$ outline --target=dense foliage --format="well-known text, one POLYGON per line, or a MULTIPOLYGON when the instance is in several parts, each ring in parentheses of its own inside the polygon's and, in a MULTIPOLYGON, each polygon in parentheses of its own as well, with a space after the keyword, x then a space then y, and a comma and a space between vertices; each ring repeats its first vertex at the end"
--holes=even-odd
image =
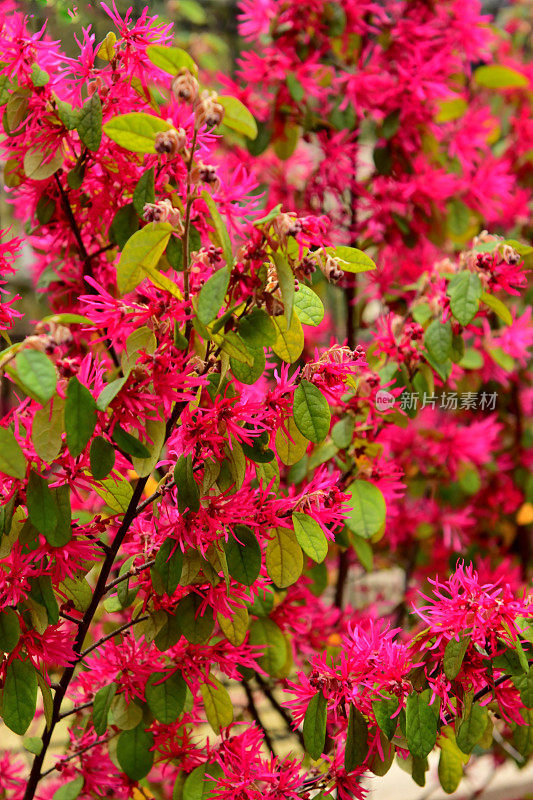
POLYGON ((532 68, 523 64, 519 14, 500 40, 472 0, 309 3, 306 16, 293 0, 242 3, 241 33, 255 42, 241 60, 237 82, 219 75, 224 91, 208 89, 189 53, 174 46, 170 27, 144 13, 123 18, 103 4, 114 29, 100 42, 86 29, 73 59, 41 31, 30 36, 24 16, 7 3, 0 29, 4 178, 16 215, 24 222, 37 291, 46 292, 51 311, 25 340, 12 343, 8 335, 20 314, 7 285, 22 241, 5 230, 0 245, 2 370, 16 397, 0 425, 0 640, 3 725, 22 737, 28 761, 7 750, 0 758, 0 795, 8 800, 143 797, 234 800, 364 797, 364 774, 385 775, 395 758, 423 786, 434 749, 443 790, 455 791, 470 760, 484 753, 524 765, 533 751, 533 636, 529 580, 532 514, 530 349, 533 338, 528 293, 532 68), (294 743, 283 754, 263 718, 265 704, 274 706, 294 743), (67 724, 69 744, 60 756, 54 751, 67 724), (387 586, 400 567, 402 588, 387 586))

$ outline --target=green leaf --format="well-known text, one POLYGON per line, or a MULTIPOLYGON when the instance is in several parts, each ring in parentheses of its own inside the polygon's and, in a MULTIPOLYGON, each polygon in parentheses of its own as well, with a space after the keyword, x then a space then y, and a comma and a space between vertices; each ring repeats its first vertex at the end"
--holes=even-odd
POLYGON ((102 134, 102 108, 100 98, 97 91, 93 91, 95 92, 87 99, 79 112, 77 130, 81 140, 88 149, 94 152, 98 150, 101 142, 102 134))
POLYGON ((144 210, 145 203, 155 203, 155 190, 154 179, 155 171, 154 167, 152 167, 142 175, 137 184, 133 193, 133 205, 138 214, 142 217, 144 210))
POLYGON ((25 478, 26 470, 26 460, 24 454, 11 430, 7 428, 0 428, 0 471, 9 476, 22 480, 25 478))
POLYGON ((453 337, 451 323, 449 320, 442 324, 439 320, 433 320, 425 331, 424 337, 424 341, 430 355, 437 362, 442 364, 446 361, 450 354, 452 346, 452 339, 453 337))
POLYGON ((227 229, 215 203, 208 191, 204 190, 201 195, 207 206, 215 229, 215 237, 218 244, 223 250, 223 255, 227 266, 230 267, 233 265, 233 259, 231 243, 227 229))
POLYGON ((287 659, 288 653, 287 643, 280 628, 268 617, 261 617, 251 623, 249 635, 249 644, 253 646, 261 646, 265 648, 264 654, 257 659, 258 663, 265 672, 270 676, 275 677, 280 674, 284 667, 287 659))
POLYGON ((458 363, 463 369, 474 370, 480 369, 483 367, 484 361, 482 354, 477 350, 473 348, 466 348, 463 356, 458 363))
POLYGON ((301 323, 297 315, 293 315, 290 327, 288 326, 285 316, 279 316, 273 319, 273 323, 276 330, 277 336, 275 343, 272 345, 272 349, 277 356, 287 363, 292 364, 299 358, 303 350, 304 344, 304 335, 301 323))
POLYGON ((150 475, 159 460, 162 448, 164 444, 166 432, 166 425, 164 420, 155 419, 157 420, 148 419, 146 422, 146 435, 150 441, 146 441, 145 445, 149 452, 149 456, 143 459, 132 457, 133 465, 139 477, 146 477, 150 475))
POLYGON ((316 327, 321 323, 324 317, 324 307, 322 302, 315 292, 304 284, 300 283, 298 289, 295 294, 294 301, 294 307, 299 318, 302 324, 316 327))
POLYGON ((59 620, 59 607, 53 589, 50 576, 41 575, 30 579, 31 587, 30 597, 46 610, 48 622, 54 626, 59 620))
POLYGON ((398 715, 393 717, 396 713, 398 708, 399 702, 397 697, 393 696, 372 702, 372 707, 378 726, 388 739, 390 741, 393 737, 397 727, 398 715))
POLYGON ((276 268, 276 272, 284 306, 284 312, 289 328, 292 319, 295 291, 295 276, 286 259, 281 253, 274 253, 273 256, 276 268))
POLYGON ((180 626, 183 634, 188 641, 193 644, 204 644, 212 634, 214 627, 213 609, 204 602, 203 598, 194 593, 190 593, 180 600, 176 607, 176 614, 179 619, 180 626), (200 606, 204 606, 204 610, 200 613, 200 606))
POLYGON ((328 402, 319 389, 307 380, 302 379, 294 392, 293 409, 294 421, 302 435, 314 443, 319 443, 324 440, 330 430, 331 414, 328 402))
POLYGON ((154 270, 168 243, 173 227, 168 223, 151 223, 134 233, 124 246, 117 267, 117 287, 120 294, 127 294, 137 287, 147 275, 149 270, 154 270))
POLYGON ((6 74, 0 75, 0 105, 4 105, 8 102, 11 89, 12 89, 12 84, 9 78, 6 74))
POLYGON ((350 703, 350 708, 347 732, 344 761, 344 765, 346 772, 352 772, 356 767, 361 766, 364 762, 368 753, 368 726, 364 715, 350 703))
POLYGON ((103 687, 96 692, 93 703, 92 712, 92 719, 94 728, 97 735, 101 736, 105 733, 108 723, 108 716, 110 708, 118 687, 116 683, 112 683, 103 687))
POLYGON ((187 777, 183 784, 183 792, 182 796, 173 797, 173 800, 211 800, 214 795, 216 787, 216 780, 211 779, 209 776, 219 777, 223 774, 219 764, 202 764, 194 769, 187 777))
POLYGON ((173 474, 178 493, 178 510, 182 515, 187 508, 196 514, 200 507, 200 493, 199 488, 194 478, 192 462, 192 457, 190 456, 180 456, 174 468, 173 474))
POLYGON ((251 529, 244 525, 236 525, 224 547, 229 574, 240 583, 247 586, 251 586, 257 578, 260 572, 262 559, 260 546, 251 529))
POLYGON ((24 171, 27 177, 35 181, 46 180, 49 178, 62 166, 63 160, 62 150, 58 149, 52 153, 46 150, 34 149, 26 150, 23 161, 24 171))
POLYGON ((38 737, 25 737, 22 743, 24 748, 29 752, 35 755, 38 755, 42 752, 43 742, 42 738, 38 737))
POLYGON ((154 638, 154 642, 157 648, 158 649, 163 652, 174 646, 178 642, 182 635, 182 632, 178 616, 167 613, 165 622, 154 638))
POLYGON ((207 681, 200 686, 207 719, 215 733, 219 735, 222 729, 233 723, 233 706, 229 695, 226 689, 215 677, 210 674, 207 681))
POLYGON ((419 758, 425 758, 432 750, 435 745, 437 736, 437 718, 435 713, 428 704, 424 696, 416 692, 412 692, 407 699, 406 708, 406 737, 409 749, 411 754, 419 758))
POLYGON ((29 518, 31 522, 39 532, 47 536, 53 533, 59 520, 55 503, 47 482, 44 478, 31 470, 28 482, 26 495, 29 518))
POLYGON ((311 698, 306 711, 303 723, 303 729, 304 745, 306 750, 310 757, 316 760, 324 753, 325 746, 327 719, 327 701, 322 691, 319 691, 311 698))
POLYGON ((96 403, 96 408, 101 411, 104 411, 118 394, 127 381, 129 377, 121 377, 123 378, 118 378, 105 385, 99 394, 96 403))
POLYGON ((183 554, 180 548, 177 544, 176 540, 168 538, 163 543, 156 556, 153 568, 157 573, 161 586, 161 592, 158 585, 156 588, 158 594, 166 593, 171 597, 178 587, 181 576, 183 564, 183 554))
POLYGON ((197 66, 189 54, 185 51, 179 48, 159 45, 151 45, 146 48, 146 53, 151 62, 157 67, 171 75, 175 76, 182 68, 185 68, 195 75, 197 72, 197 66))
POLYGON ((470 636, 459 638, 459 641, 453 638, 447 643, 444 654, 443 665, 445 676, 450 680, 454 680, 458 675, 460 671, 464 657, 470 642, 470 636))
MULTIPOLYGON (((479 274, 466 270, 453 276, 448 285, 447 292, 450 299, 450 304, 451 310, 455 318, 463 325, 469 324, 475 316, 479 307, 479 301, 483 293, 483 290, 479 274)), ((446 358, 440 358, 441 362, 446 358)))
POLYGON ((141 112, 132 112, 112 118, 104 124, 103 129, 107 136, 123 148, 132 152, 152 154, 156 153, 154 142, 157 133, 170 130, 172 126, 167 121, 153 115, 141 112))
POLYGON ((504 322, 508 325, 511 325, 513 321, 512 316, 510 311, 501 300, 493 295, 491 295, 486 292, 482 292, 479 298, 485 304, 504 322))
POLYGON ((129 203, 118 209, 113 218, 109 231, 109 236, 111 241, 117 244, 122 250, 127 242, 139 228, 139 221, 138 216, 132 203, 129 203))
POLYGON ((67 446, 72 457, 77 457, 83 452, 93 433, 97 419, 95 402, 90 391, 75 376, 70 379, 67 387, 65 407, 65 425, 67 446))
POLYGON ((198 318, 205 326, 215 319, 224 302, 229 282, 230 273, 228 267, 223 267, 215 272, 208 280, 201 289, 198 296, 197 314, 198 318))
POLYGON ((378 487, 365 480, 356 480, 349 487, 352 497, 352 510, 345 523, 351 531, 364 539, 368 539, 380 531, 385 522, 386 514, 386 504, 382 493, 378 487))
POLYGON ((134 729, 140 724, 143 717, 143 711, 137 703, 131 700, 127 700, 125 694, 118 694, 113 699, 111 705, 112 724, 114 724, 122 730, 130 731, 134 729))
POLYGON ((36 452, 42 460, 49 464, 52 463, 59 453, 62 445, 62 434, 64 426, 64 400, 57 395, 52 401, 44 405, 44 407, 36 410, 32 424, 32 441, 36 452))
POLYGON ((131 485, 126 477, 122 476, 118 478, 110 478, 100 481, 93 486, 93 488, 109 507, 118 514, 126 513, 133 494, 133 490, 131 485))
POLYGON ((376 264, 367 254, 356 248, 345 246, 340 246, 336 247, 327 247, 326 252, 330 255, 340 260, 340 267, 344 272, 357 273, 368 271, 376 268, 376 264))
POLYGON ((253 116, 243 103, 236 98, 231 96, 219 95, 216 101, 224 107, 225 111, 223 122, 228 127, 244 135, 252 140, 256 139, 258 131, 256 122, 253 116))
POLYGON ((31 92, 28 87, 21 87, 12 92, 6 107, 5 116, 8 134, 14 132, 21 124, 26 117, 28 109, 31 92))
POLYGON ((470 753, 484 734, 488 720, 488 711, 477 703, 473 703, 470 712, 461 722, 457 731, 456 741, 459 748, 465 753, 470 753))
POLYGON ((5 672, 5 679, 3 691, 2 714, 5 725, 15 733, 21 735, 25 734, 35 715, 37 696, 37 673, 31 662, 27 660, 14 659, 7 666, 5 672))
POLYGON ((112 445, 101 436, 97 436, 92 441, 90 449, 90 464, 91 472, 95 480, 102 480, 108 476, 114 466, 115 460, 115 451, 112 445))
POLYGON ((174 722, 183 711, 186 695, 187 686, 180 672, 176 671, 168 677, 166 673, 157 672, 152 674, 146 683, 145 694, 148 705, 158 722, 168 725, 174 722))
POLYGON ((266 215, 261 218, 254 221, 253 224, 255 226, 262 226, 272 221, 282 213, 282 204, 280 203, 271 209, 266 215))
POLYGON ((278 588, 285 588, 295 583, 300 576, 303 569, 303 557, 302 550, 293 531, 279 527, 271 530, 272 537, 267 544, 265 556, 267 572, 278 588))
POLYGON ((50 490, 57 514, 57 523, 53 531, 47 534, 46 538, 49 544, 54 547, 61 547, 68 543, 72 538, 72 518, 71 509, 70 488, 68 484, 64 484, 50 490))
POLYGON ((521 87, 525 87, 529 85, 528 78, 523 73, 506 66, 493 64, 491 65, 484 65, 477 68, 474 72, 474 80, 481 86, 493 89, 504 89, 521 87))
POLYGON ((435 117, 435 122, 440 123, 444 123, 461 118, 465 114, 468 109, 468 105, 465 99, 461 97, 456 97, 452 99, 443 99, 438 102, 438 112, 435 117))
POLYGON ((139 458, 148 458, 150 454, 145 445, 132 435, 123 429, 120 424, 116 424, 113 430, 112 437, 113 440, 121 450, 130 455, 139 458))
POLYGON ((55 392, 57 383, 57 375, 55 367, 47 356, 39 351, 25 348, 18 353, 15 362, 18 381, 25 391, 44 405, 52 398, 55 392))
POLYGON ((305 91, 304 88, 296 76, 294 72, 288 72, 285 79, 287 87, 291 96, 296 103, 299 103, 303 100, 305 91))
POLYGON ((460 240, 467 234, 470 224, 470 216, 471 212, 469 207, 465 203, 455 197, 447 205, 448 218, 447 223, 449 231, 453 238, 460 240))
POLYGON ((515 679, 515 684, 519 690, 520 697, 525 707, 529 709, 533 709, 533 667, 530 667, 526 675, 522 675, 517 679, 515 679))
POLYGON ((232 356, 230 358, 230 364, 231 370, 236 379, 242 383, 249 385, 253 384, 261 377, 264 372, 266 364, 265 354, 263 348, 259 349, 252 349, 250 345, 246 345, 248 351, 253 357, 253 361, 252 365, 237 359, 232 356))
POLYGON ((513 735, 513 740, 516 747, 520 754, 526 759, 530 756, 533 751, 533 710, 529 709, 523 709, 519 712, 524 720, 524 725, 518 725, 514 728, 513 735))
POLYGON ((53 796, 53 800, 76 800, 83 788, 84 783, 84 779, 83 775, 79 775, 79 776, 70 781, 67 782, 60 786, 55 792, 53 796))
POLYGON ((80 109, 76 109, 69 103, 54 96, 57 114, 60 120, 67 130, 74 130, 78 124, 80 113, 80 109))
POLYGON ((131 730, 125 730, 121 732, 118 738, 116 751, 118 762, 121 768, 126 775, 133 780, 140 780, 148 775, 152 767, 154 758, 154 754, 152 750, 154 743, 154 738, 152 734, 145 731, 143 721, 139 725, 131 730))
POLYGON ((93 595, 93 590, 85 578, 76 579, 65 577, 59 585, 59 589, 71 600, 75 609, 81 612, 85 612, 89 608, 93 595))
POLYGON ((20 628, 19 617, 13 609, 7 608, 0 612, 0 650, 6 653, 11 652, 16 646, 20 637, 20 628))
POLYGON ((293 512, 292 519, 296 537, 303 551, 316 562, 319 563, 325 559, 328 551, 328 542, 322 529, 316 520, 307 514, 299 512, 293 512))

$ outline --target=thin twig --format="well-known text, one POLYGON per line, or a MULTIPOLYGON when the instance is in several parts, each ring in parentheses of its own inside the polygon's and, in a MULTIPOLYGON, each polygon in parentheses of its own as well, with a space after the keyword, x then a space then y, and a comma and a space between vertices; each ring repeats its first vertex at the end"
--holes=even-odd
POLYGON ((41 774, 40 777, 42 778, 50 774, 56 770, 60 769, 63 764, 79 756, 83 753, 94 747, 105 744, 109 741, 110 737, 100 740, 95 741, 88 745, 78 750, 74 753, 66 757, 61 758, 58 763, 41 774))
POLYGON ((134 618, 136 619, 130 621, 115 629, 110 633, 100 639, 81 653, 79 657, 80 661, 84 659, 88 654, 118 634, 130 628, 139 622, 149 619, 149 615, 143 615, 145 616, 134 618))
POLYGON ((106 593, 117 585, 126 580, 138 574, 145 569, 151 567, 155 563, 155 559, 151 559, 151 560, 137 567, 132 567, 132 569, 120 576, 115 579, 105 586, 105 591, 106 593))
POLYGON ((79 705, 74 707, 70 710, 62 713, 58 716, 60 720, 65 718, 93 705, 94 700, 91 700, 79 705))

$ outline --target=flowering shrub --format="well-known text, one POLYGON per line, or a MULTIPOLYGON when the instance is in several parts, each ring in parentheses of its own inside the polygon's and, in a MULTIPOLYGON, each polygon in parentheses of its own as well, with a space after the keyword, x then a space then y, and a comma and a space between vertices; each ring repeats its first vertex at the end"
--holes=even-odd
MULTIPOLYGON (((394 238, 390 245, 413 282, 396 290, 395 301, 376 291, 378 314, 368 325, 364 342, 330 340, 333 310, 348 276, 388 272, 365 251, 343 242, 336 207, 331 220, 314 209, 264 204, 242 153, 259 138, 255 118, 236 96, 205 89, 190 54, 172 46, 171 30, 143 12, 137 20, 107 9, 115 30, 99 43, 85 30, 77 59, 68 58, 41 32, 29 35, 23 15, 8 7, 0 31, 4 177, 16 213, 26 224, 36 286, 47 293, 51 311, 25 340, 12 343, 8 335, 19 312, 4 283, 21 242, 2 235, 2 370, 17 399, 0 426, 0 636, 3 725, 23 738, 32 763, 8 753, 1 757, 0 788, 5 798, 212 798, 240 800, 364 796, 363 775, 385 775, 395 757, 423 786, 431 751, 439 750, 439 782, 454 792, 472 755, 485 752, 523 764, 533 750, 532 600, 526 583, 531 451, 524 424, 533 398, 525 387, 532 330, 518 303, 526 290, 528 245, 482 232, 461 256, 421 247, 430 229, 417 230, 420 247, 409 255, 394 238), (356 605, 347 595, 350 575, 363 581, 376 568, 404 565, 405 589, 395 606, 381 595, 356 605), (276 709, 295 742, 283 755, 264 719, 260 697, 276 709), (60 756, 52 751, 67 723, 69 740, 60 756)), ((343 84, 324 82, 353 101, 356 79, 343 84)), ((444 37, 449 26, 436 15, 444 37)))

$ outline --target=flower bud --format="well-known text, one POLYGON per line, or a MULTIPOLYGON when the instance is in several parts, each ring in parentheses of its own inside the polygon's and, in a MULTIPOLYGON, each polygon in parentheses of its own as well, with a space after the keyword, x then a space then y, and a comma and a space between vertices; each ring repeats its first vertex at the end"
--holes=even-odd
POLYGON ((158 132, 155 137, 154 144, 155 149, 158 154, 164 154, 175 155, 178 151, 183 149, 186 145, 187 141, 186 133, 182 127, 177 130, 171 128, 170 130, 158 132))
POLYGON ((199 84, 195 77, 186 68, 182 68, 178 73, 174 79, 171 87, 174 94, 181 100, 185 102, 193 102, 197 99, 199 84))
POLYGON ((223 106, 217 102, 219 96, 214 92, 210 92, 206 90, 197 98, 195 106, 196 124, 197 129, 204 124, 208 128, 212 128, 220 125, 224 117, 225 110, 223 106))
POLYGON ((323 273, 329 282, 336 283, 343 277, 344 273, 341 269, 339 261, 328 254, 320 265, 323 273))
POLYGON ((289 213, 281 213, 273 220, 273 227, 275 232, 280 240, 283 241, 289 236, 295 236, 302 231, 302 225, 300 221, 293 212, 289 213))

